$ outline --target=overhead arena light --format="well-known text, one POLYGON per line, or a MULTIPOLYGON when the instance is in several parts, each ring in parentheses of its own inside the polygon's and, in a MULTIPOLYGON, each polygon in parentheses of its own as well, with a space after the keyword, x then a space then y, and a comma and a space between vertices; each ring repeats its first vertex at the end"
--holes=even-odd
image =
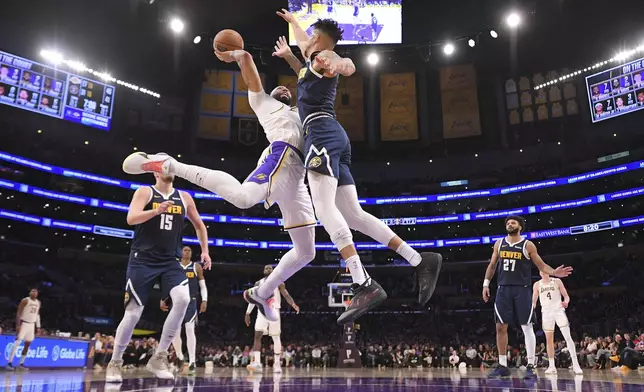
POLYGON ((202 39, 201 35, 197 35, 193 40, 194 45, 195 44, 199 44, 202 40, 202 39))
POLYGON ((506 21, 507 25, 512 28, 515 28, 519 26, 521 22, 521 16, 516 12, 512 12, 507 16, 506 21))
POLYGON ((370 53, 367 57, 367 60, 368 64, 373 66, 377 65, 379 61, 379 57, 378 54, 374 53, 370 53))
POLYGON ((61 64, 64 60, 64 59, 63 55, 59 52, 50 50, 41 50, 39 54, 49 62, 55 65, 61 64))
POLYGON ((476 41, 473 39, 469 39, 468 44, 469 46, 473 48, 474 47, 476 46, 476 41))
POLYGON ((455 49, 454 45, 451 43, 447 43, 443 48, 443 52, 448 56, 452 55, 454 53, 455 49))
POLYGON ((490 33, 491 37, 495 39, 498 38, 498 33, 494 30, 490 30, 490 33))
POLYGON ((170 27, 176 34, 180 33, 184 30, 185 26, 183 21, 176 17, 171 19, 170 23, 170 27))

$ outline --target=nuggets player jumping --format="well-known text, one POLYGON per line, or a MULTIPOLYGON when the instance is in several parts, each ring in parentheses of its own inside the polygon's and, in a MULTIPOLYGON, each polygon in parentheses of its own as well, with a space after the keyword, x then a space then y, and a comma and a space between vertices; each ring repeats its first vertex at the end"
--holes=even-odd
POLYGON ((36 333, 40 328, 40 316, 39 312, 41 307, 41 303, 38 299, 38 290, 34 288, 30 290, 29 296, 22 299, 18 307, 16 322, 16 327, 18 332, 11 351, 8 361, 7 370, 14 370, 12 363, 21 342, 25 342, 22 352, 19 367, 21 369, 25 369, 24 363, 26 359, 31 342, 35 339, 36 333))
POLYGON ((255 112, 270 144, 261 157, 256 168, 243 183, 224 172, 181 163, 165 155, 149 156, 143 153, 132 154, 124 161, 124 170, 132 175, 152 171, 176 175, 219 195, 239 208, 248 209, 264 200, 266 209, 277 202, 283 217, 284 227, 288 232, 294 247, 283 256, 275 270, 260 287, 254 288, 244 293, 244 297, 248 302, 259 305, 258 309, 269 321, 277 321, 279 316, 270 306, 271 296, 278 286, 315 258, 315 229, 316 221, 310 197, 304 181, 305 171, 304 166, 302 125, 296 110, 291 107, 291 94, 287 87, 279 86, 269 94, 265 93, 258 71, 251 55, 242 49, 228 52, 215 52, 218 59, 227 62, 237 62, 243 79, 247 86, 249 103, 255 112))
POLYGON ((528 360, 528 364, 525 377, 529 379, 536 377, 534 370, 536 350, 536 337, 533 330, 532 317, 534 309, 532 302, 531 280, 532 262, 542 272, 551 276, 566 277, 572 273, 572 267, 561 266, 554 269, 547 265, 540 256, 534 243, 521 236, 521 232, 525 227, 525 219, 519 216, 507 216, 505 221, 507 237, 496 241, 490 262, 486 270, 482 295, 486 303, 490 298, 489 284, 498 268, 498 287, 494 304, 496 326, 497 346, 499 354, 499 366, 489 374, 489 378, 504 377, 510 377, 510 372, 507 366, 508 324, 518 322, 524 334, 528 360))
POLYGON ((558 326, 565 339, 573 365, 573 369, 574 373, 579 375, 583 373, 578 361, 575 345, 571 335, 569 322, 565 310, 569 306, 570 298, 562 281, 557 278, 552 278, 547 274, 540 272, 541 280, 537 281, 533 286, 533 295, 532 300, 534 309, 538 300, 540 301, 542 310, 542 328, 546 335, 547 351, 549 362, 549 366, 545 373, 548 374, 557 374, 557 370, 555 366, 555 357, 554 338, 555 324, 558 326))
MULTIPOLYGON (((335 21, 329 19, 319 20, 313 24, 313 32, 310 38, 291 13, 284 9, 278 15, 292 26, 299 47, 306 61, 304 66, 299 65, 298 90, 297 98, 299 114, 304 126, 304 131, 307 177, 316 214, 350 270, 353 282, 354 296, 351 303, 338 320, 339 324, 349 323, 380 304, 386 299, 387 295, 380 285, 369 277, 358 256, 350 229, 360 231, 397 252, 416 268, 419 287, 419 301, 422 306, 429 300, 435 289, 442 261, 441 255, 434 253, 420 254, 413 249, 380 220, 362 210, 359 204, 356 187, 350 171, 351 157, 351 147, 347 134, 336 118, 334 107, 339 75, 349 76, 357 71, 351 59, 341 57, 332 51, 344 33, 335 21)), ((299 62, 279 40, 275 55, 286 59, 293 68, 297 70, 299 62)))
POLYGON ((157 183, 153 186, 143 186, 136 190, 130 205, 127 217, 127 223, 136 227, 126 274, 125 313, 116 331, 113 355, 106 372, 106 382, 122 382, 121 371, 123 353, 131 338, 134 329, 141 316, 150 291, 156 282, 160 282, 163 297, 170 297, 173 305, 165 321, 157 350, 145 367, 157 377, 163 379, 174 379, 168 364, 168 349, 176 334, 180 332, 181 324, 190 302, 189 280, 179 262, 182 256, 181 245, 185 217, 189 219, 194 227, 201 246, 201 260, 204 264, 204 269, 210 269, 211 261, 208 251, 208 240, 207 229, 200 217, 193 199, 188 193, 173 188, 174 176, 154 173, 157 183))
MULTIPOLYGON (((190 302, 186 311, 183 322, 185 327, 188 353, 189 359, 189 374, 194 375, 196 371, 196 340, 195 327, 198 313, 205 313, 207 309, 208 292, 202 266, 192 261, 192 251, 190 247, 184 246, 182 250, 181 266, 185 272, 188 282, 190 294, 190 302), (201 297, 201 304, 198 311, 197 302, 197 296, 198 292, 201 297)), ((184 360, 182 348, 181 330, 179 330, 172 343, 178 359, 181 364, 184 360)), ((168 307, 169 297, 161 301, 161 310, 168 311, 168 307)), ((183 367, 179 366, 180 371, 183 367)))
MULTIPOLYGON (((281 336, 281 321, 279 317, 279 313, 281 306, 281 297, 283 296, 287 303, 299 314, 300 308, 294 301, 288 292, 283 282, 273 293, 273 307, 276 311, 278 315, 277 321, 271 321, 264 317, 261 312, 258 312, 254 328, 255 329, 254 340, 251 363, 246 367, 250 372, 262 370, 262 365, 260 360, 261 348, 261 340, 264 335, 270 335, 274 344, 274 358, 273 373, 282 373, 280 360, 282 351, 281 336)), ((274 271, 271 265, 264 266, 264 277, 255 283, 256 288, 261 286, 274 271)), ((245 316, 245 324, 250 327, 250 316, 255 306, 253 303, 248 305, 245 316)))

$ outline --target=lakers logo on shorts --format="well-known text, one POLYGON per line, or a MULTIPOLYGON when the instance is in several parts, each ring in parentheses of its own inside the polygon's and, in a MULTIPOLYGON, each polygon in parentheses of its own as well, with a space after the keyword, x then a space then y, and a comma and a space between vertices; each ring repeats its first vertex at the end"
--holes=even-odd
POLYGON ((259 180, 263 180, 266 179, 266 175, 262 173, 255 175, 255 178, 259 180))
POLYGON ((125 292, 124 299, 124 303, 127 304, 129 302, 130 296, 128 292, 125 292))
POLYGON ((312 168, 316 168, 320 166, 322 164, 322 160, 321 158, 316 156, 316 157, 311 158, 309 162, 308 167, 312 168))

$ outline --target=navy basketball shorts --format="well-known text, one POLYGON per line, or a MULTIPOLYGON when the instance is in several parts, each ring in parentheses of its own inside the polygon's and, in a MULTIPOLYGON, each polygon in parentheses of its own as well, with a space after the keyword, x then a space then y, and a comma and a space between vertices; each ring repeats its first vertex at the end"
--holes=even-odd
POLYGON ((174 257, 167 259, 161 259, 153 257, 148 257, 141 252, 131 252, 129 260, 126 275, 125 300, 125 307, 132 300, 142 307, 146 304, 149 294, 156 282, 160 284, 162 294, 162 298, 169 296, 170 289, 180 285, 187 285, 188 281, 185 272, 181 267, 178 258, 174 257))
POLYGON ((191 298, 190 302, 186 311, 184 318, 184 323, 194 322, 197 318, 198 313, 197 304, 197 299, 195 298, 191 298))
POLYGON ((323 116, 310 120, 304 127, 305 137, 305 165, 306 169, 322 174, 332 176, 338 179, 338 186, 351 185, 355 183, 350 171, 351 159, 351 147, 349 139, 344 129, 337 120, 329 116, 323 116))
POLYGON ((495 322, 502 324, 513 324, 524 325, 531 324, 533 321, 532 287, 528 286, 498 286, 494 304, 495 322))

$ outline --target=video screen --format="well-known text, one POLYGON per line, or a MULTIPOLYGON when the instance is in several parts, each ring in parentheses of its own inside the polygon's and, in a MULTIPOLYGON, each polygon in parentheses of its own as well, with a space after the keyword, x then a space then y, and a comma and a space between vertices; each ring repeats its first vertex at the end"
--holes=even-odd
MULTIPOLYGON (((402 43, 402 0, 289 0, 289 9, 295 16, 304 30, 310 35, 312 31, 312 24, 319 19, 335 19, 344 31, 343 38, 338 44, 342 45, 361 44, 391 44, 402 43)), ((291 45, 297 45, 292 28, 289 27, 289 40, 291 45)))
POLYGON ((601 121, 644 109, 644 58, 630 62, 596 74, 586 77, 586 84, 592 119, 592 123, 601 121))

